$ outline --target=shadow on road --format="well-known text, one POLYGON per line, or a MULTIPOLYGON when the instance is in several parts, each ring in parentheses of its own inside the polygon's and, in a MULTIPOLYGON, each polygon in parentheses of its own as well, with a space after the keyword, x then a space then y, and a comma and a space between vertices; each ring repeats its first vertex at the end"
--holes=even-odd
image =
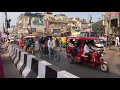
POLYGON ((120 73, 120 64, 117 64, 116 66, 118 69, 120 73))

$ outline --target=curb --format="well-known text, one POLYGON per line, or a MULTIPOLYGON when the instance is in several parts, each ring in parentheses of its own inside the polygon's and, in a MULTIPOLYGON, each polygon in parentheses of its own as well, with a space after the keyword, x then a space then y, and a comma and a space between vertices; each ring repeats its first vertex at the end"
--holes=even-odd
POLYGON ((64 70, 62 70, 59 68, 44 60, 36 57, 30 54, 29 54, 18 48, 13 46, 10 46, 9 48, 9 52, 11 59, 15 65, 16 67, 22 75, 24 79, 25 78, 81 78, 79 77, 78 77, 64 70))

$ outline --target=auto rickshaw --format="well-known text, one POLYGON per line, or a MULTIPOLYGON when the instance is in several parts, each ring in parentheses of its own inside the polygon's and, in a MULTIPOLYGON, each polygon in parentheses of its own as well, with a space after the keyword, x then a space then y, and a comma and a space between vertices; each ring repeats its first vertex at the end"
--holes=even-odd
POLYGON ((63 48, 67 47, 66 46, 66 37, 61 37, 61 43, 63 48))
POLYGON ((84 62, 91 66, 95 68, 99 66, 100 66, 100 68, 103 72, 107 72, 109 69, 107 64, 108 63, 104 61, 103 50, 103 48, 101 48, 96 51, 97 50, 92 50, 92 55, 91 53, 92 60, 89 59, 91 58, 86 55, 84 55, 84 47, 86 42, 91 42, 91 41, 93 42, 97 40, 97 41, 99 40, 101 40, 95 37, 67 37, 66 42, 67 42, 66 47, 67 56, 68 62, 72 64, 75 60, 76 61, 82 63, 84 62), (79 48, 79 50, 77 50, 76 44, 79 48))
POLYGON ((30 47, 26 50, 27 44, 27 40, 36 38, 36 36, 27 36, 25 37, 24 38, 24 49, 25 51, 30 52, 33 54, 35 49, 35 48, 32 44, 31 47, 30 47))

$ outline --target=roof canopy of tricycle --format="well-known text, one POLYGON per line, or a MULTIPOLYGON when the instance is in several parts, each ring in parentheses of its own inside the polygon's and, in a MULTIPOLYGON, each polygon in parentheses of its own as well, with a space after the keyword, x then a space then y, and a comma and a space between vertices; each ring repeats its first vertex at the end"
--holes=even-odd
POLYGON ((101 40, 101 39, 94 37, 67 37, 67 39, 71 39, 80 40, 101 40))

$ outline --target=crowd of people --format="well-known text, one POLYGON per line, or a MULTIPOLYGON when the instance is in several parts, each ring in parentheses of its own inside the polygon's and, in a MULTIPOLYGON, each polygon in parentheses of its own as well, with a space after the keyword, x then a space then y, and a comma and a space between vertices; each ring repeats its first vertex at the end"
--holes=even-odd
POLYGON ((34 47, 36 51, 39 51, 40 49, 45 53, 49 53, 49 57, 50 57, 51 49, 53 49, 55 47, 59 47, 60 46, 59 43, 60 45, 60 40, 58 38, 54 38, 54 40, 52 36, 45 36, 37 37, 37 36, 34 38, 30 38, 25 40, 21 38, 19 39, 18 44, 19 48, 23 48, 24 44, 24 40, 26 44, 25 43, 26 46, 25 51, 27 51, 29 47, 34 47))
MULTIPOLYGON (((33 38, 27 39, 26 42, 26 46, 25 50, 26 50, 30 47, 35 47, 36 49, 34 50, 38 50, 42 49, 43 52, 49 52, 49 57, 50 55, 50 49, 56 47, 61 47, 61 42, 59 38, 54 38, 54 40, 52 36, 50 37, 44 36, 40 36, 42 37, 36 37, 35 39, 33 38)), ((120 36, 116 35, 113 39, 113 37, 110 38, 105 35, 101 36, 103 37, 97 37, 103 40, 104 47, 108 47, 110 49, 111 46, 113 45, 117 47, 117 45, 120 49, 120 36)), ((23 48, 24 44, 24 39, 22 38, 21 37, 17 43, 19 47, 19 48, 23 48)), ((77 44, 75 44, 76 48, 76 51, 79 51, 80 49, 79 45, 77 44)), ((7 45, 10 40, 7 40, 6 43, 7 45)), ((72 46, 72 43, 69 43, 69 46, 72 46)), ((5 40, 1 40, 1 42, 5 42, 5 40)), ((88 45, 86 42, 85 48, 86 46, 87 45, 88 45)), ((86 51, 85 49, 84 51, 86 51)))
POLYGON ((107 35, 107 38, 105 34, 104 36, 98 38, 103 39, 104 43, 103 41, 105 47, 108 47, 110 50, 110 47, 114 45, 114 46, 118 46, 119 48, 120 44, 120 35, 117 35, 109 37, 107 35))
POLYGON ((49 53, 49 58, 52 58, 50 57, 51 53, 51 49, 56 48, 54 47, 59 47, 59 39, 58 38, 54 38, 53 40, 52 36, 47 36, 49 37, 42 37, 38 39, 39 45, 39 51, 40 49, 45 53, 49 52, 47 53, 49 53))

